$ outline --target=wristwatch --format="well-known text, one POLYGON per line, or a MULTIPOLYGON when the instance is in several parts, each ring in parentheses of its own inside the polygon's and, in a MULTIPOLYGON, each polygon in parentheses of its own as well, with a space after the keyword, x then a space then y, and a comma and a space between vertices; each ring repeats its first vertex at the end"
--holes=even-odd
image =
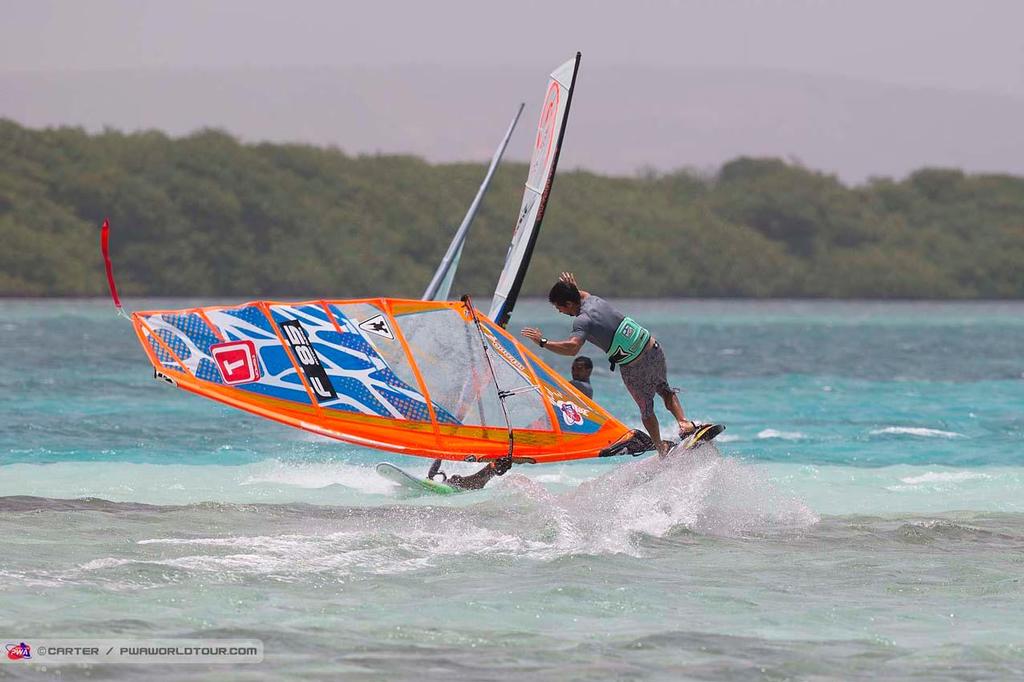
POLYGON ((544 348, 545 347, 548 341, 547 337, 542 337, 539 342, 539 347, 544 348))

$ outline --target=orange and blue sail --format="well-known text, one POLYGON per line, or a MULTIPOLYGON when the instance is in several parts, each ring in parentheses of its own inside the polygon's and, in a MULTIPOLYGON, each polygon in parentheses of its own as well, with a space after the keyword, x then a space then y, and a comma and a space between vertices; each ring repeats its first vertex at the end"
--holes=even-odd
POLYGON ((548 462, 597 456, 631 434, 631 430, 577 391, 503 329, 478 313, 479 327, 466 303, 385 299, 252 303, 229 307, 214 306, 175 311, 147 311, 132 313, 132 322, 152 364, 161 377, 186 390, 292 426, 353 443, 425 457, 473 461, 493 459, 507 454, 510 428, 514 439, 514 456, 521 461, 548 462))

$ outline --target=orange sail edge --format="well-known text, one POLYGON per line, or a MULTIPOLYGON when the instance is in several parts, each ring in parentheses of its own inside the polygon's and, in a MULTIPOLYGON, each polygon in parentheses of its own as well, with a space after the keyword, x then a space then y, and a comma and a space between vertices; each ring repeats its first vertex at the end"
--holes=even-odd
MULTIPOLYGON (((403 445, 395 442, 394 427, 381 425, 357 428, 350 422, 318 418, 315 414, 278 406, 270 407, 240 400, 230 394, 218 391, 193 380, 186 374, 169 370, 158 370, 180 389, 278 423, 346 443, 409 456, 452 461, 483 462, 495 460, 508 454, 507 433, 499 429, 492 429, 494 439, 482 439, 447 437, 437 443, 431 432, 423 434, 405 434, 403 445)), ((624 426, 620 429, 610 424, 590 438, 557 448, 515 445, 513 455, 519 463, 550 463, 598 457, 602 450, 628 437, 633 431, 624 426)))
POLYGON ((377 298, 288 302, 254 301, 237 305, 136 312, 131 317, 139 340, 156 373, 183 390, 295 428, 356 445, 412 456, 455 461, 489 461, 507 455, 509 423, 499 420, 495 404, 498 375, 482 375, 481 351, 493 357, 503 381, 523 390, 512 398, 519 423, 513 427, 513 455, 519 462, 544 463, 597 457, 607 448, 628 438, 633 431, 583 395, 504 330, 488 324, 485 334, 472 327, 463 303, 377 298), (249 356, 225 361, 217 353, 226 346, 247 346, 249 356), (235 386, 229 382, 233 365, 249 363, 251 376, 235 386))

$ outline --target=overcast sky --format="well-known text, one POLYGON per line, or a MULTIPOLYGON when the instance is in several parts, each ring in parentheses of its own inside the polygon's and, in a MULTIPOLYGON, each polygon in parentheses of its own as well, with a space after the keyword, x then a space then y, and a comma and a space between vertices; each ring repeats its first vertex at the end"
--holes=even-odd
MULTIPOLYGON (((658 66, 666 73, 722 69, 754 74, 769 71, 847 78, 905 88, 1000 96, 986 101, 990 118, 1024 101, 1024 0, 759 0, 600 1, 566 0, 428 0, 300 1, 98 0, 57 2, 50 0, 0 0, 0 76, 7 76, 0 114, 30 125, 76 124, 94 127, 103 122, 125 127, 161 127, 177 133, 197 120, 182 115, 180 123, 141 109, 130 119, 106 112, 100 120, 89 118, 88 110, 102 111, 102 102, 62 101, 53 90, 67 87, 54 80, 43 95, 30 87, 37 76, 107 70, 176 71, 240 69, 252 73, 292 67, 329 67, 373 73, 376 68, 415 65, 435 67, 438 74, 455 67, 503 67, 523 73, 536 68, 537 84, 531 91, 497 94, 502 112, 524 99, 532 126, 531 97, 539 98, 545 74, 579 49, 584 53, 583 84, 592 87, 615 80, 609 74, 622 67, 658 66)), ((354 146, 343 132, 283 131, 288 122, 277 120, 274 128, 245 119, 245 105, 224 103, 224 113, 210 105, 209 121, 249 137, 286 138, 354 146)), ((813 156, 819 142, 786 140, 791 149, 753 143, 750 151, 813 156)), ((484 159, 505 122, 488 111, 487 137, 475 142, 473 155, 484 159)), ((702 158, 665 161, 666 165, 722 161, 739 150, 723 141, 718 159, 710 150, 702 158)), ((386 138, 362 148, 430 154, 429 148, 412 141, 407 150, 391 148, 386 138)), ((951 152, 949 158, 905 158, 905 168, 924 162, 954 163, 966 152, 951 152)), ((793 116, 822 117, 790 91, 784 98, 804 108, 793 116)), ((815 162, 844 173, 842 158, 815 162)), ((393 106, 421 106, 395 92, 393 106)), ((941 123, 946 138, 959 136, 955 124, 941 123)), ((183 98, 197 97, 177 75, 183 98)), ((992 158, 991 170, 1008 170, 1004 161, 992 158)), ((859 167, 846 175, 861 178, 869 172, 859 167)), ((832 101, 828 113, 844 107, 842 102, 832 101)), ((626 163, 638 168, 645 160, 631 158, 626 163)), ((897 172, 904 169, 886 165, 880 172, 897 172)), ((711 129, 702 133, 705 142, 715 136, 711 129)), ((851 130, 852 145, 864 145, 851 130)), ((669 76, 663 86, 670 90, 675 84, 669 76)), ((965 111, 977 105, 960 100, 965 111)), ((397 78, 394 89, 408 89, 397 78)), ((734 92, 720 101, 735 101, 734 92)), ((1006 129, 991 133, 1006 138, 1006 129)))
POLYGON ((691 0, 687 1, 479 0, 268 1, 136 0, 4 0, 0 36, 0 63, 5 70, 145 68, 208 68, 250 66, 338 66, 421 63, 454 64, 463 63, 549 65, 573 50, 582 50, 593 63, 780 69, 841 75, 900 84, 1024 94, 1024 3, 1019 0, 691 0))

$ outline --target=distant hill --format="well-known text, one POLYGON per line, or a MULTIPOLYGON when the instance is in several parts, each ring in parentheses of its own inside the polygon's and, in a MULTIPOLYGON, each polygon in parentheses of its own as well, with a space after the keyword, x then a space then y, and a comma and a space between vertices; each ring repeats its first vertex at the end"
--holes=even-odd
MULTIPOLYGON (((1012 97, 972 92, 906 88, 844 78, 781 72, 589 67, 583 62, 563 163, 567 167, 626 176, 648 168, 664 172, 684 167, 713 170, 739 155, 793 159, 856 183, 873 176, 902 177, 917 168, 931 166, 959 167, 969 172, 1024 173, 1024 101, 1012 97)), ((336 146, 348 153, 412 154, 434 162, 482 161, 488 158, 518 102, 525 101, 528 107, 508 157, 525 161, 543 87, 545 73, 523 68, 442 67, 425 65, 353 69, 296 68, 212 71, 132 71, 0 73, 0 115, 30 126, 78 125, 95 132, 107 125, 122 130, 159 129, 177 136, 208 127, 222 128, 249 141, 301 142, 336 146)))
MULTIPOLYGON (((96 227, 108 216, 116 227, 112 250, 123 293, 141 295, 419 296, 482 178, 484 164, 430 164, 411 156, 372 155, 353 157, 339 151, 301 145, 243 144, 225 133, 208 130, 175 140, 157 132, 88 134, 80 129, 35 130, 0 120, 0 295, 96 295, 105 291, 96 227)), ((696 296, 928 298, 1024 298, 1024 178, 1007 175, 971 175, 955 169, 921 169, 901 181, 879 180, 851 188, 832 176, 777 159, 740 157, 711 173, 680 172, 623 178, 576 171, 559 172, 523 293, 542 296, 561 270, 573 269, 588 288, 613 296, 696 296)), ((474 225, 454 291, 489 295, 507 249, 526 174, 525 164, 503 165, 474 225)))

